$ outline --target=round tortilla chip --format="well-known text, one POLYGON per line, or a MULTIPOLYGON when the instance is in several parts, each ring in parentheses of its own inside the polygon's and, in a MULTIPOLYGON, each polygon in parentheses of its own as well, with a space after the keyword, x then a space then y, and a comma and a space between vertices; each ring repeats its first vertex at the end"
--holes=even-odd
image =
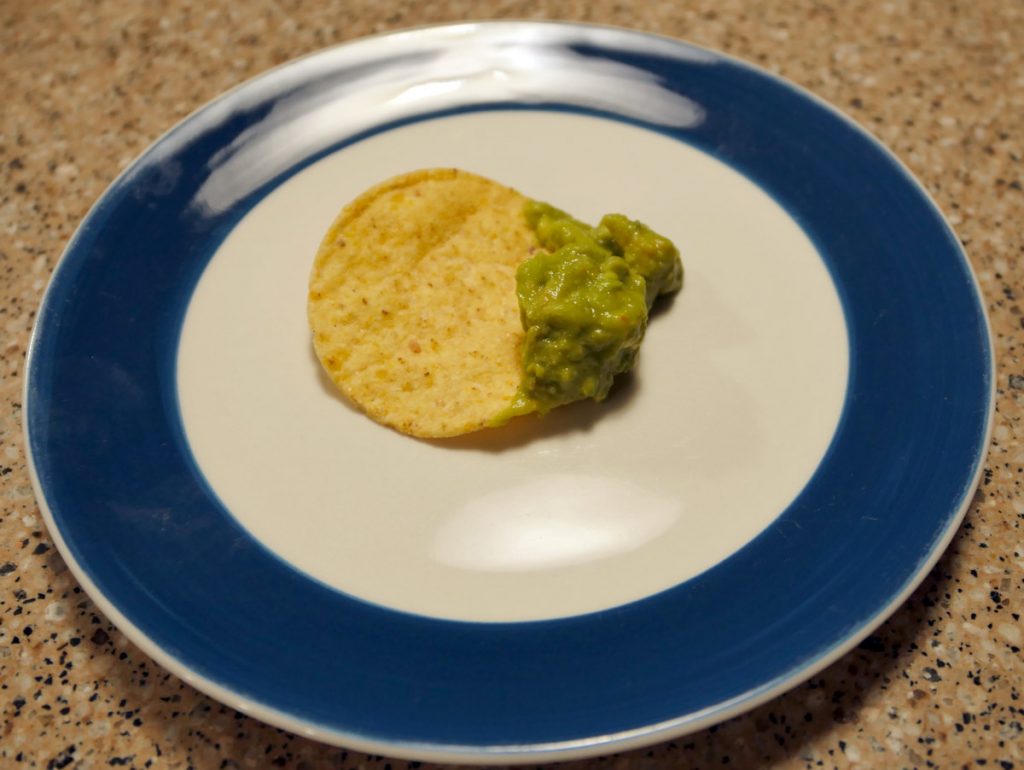
POLYGON ((417 437, 448 437, 483 428, 513 400, 520 382, 522 330, 516 288, 515 270, 537 245, 523 213, 527 199, 516 191, 485 178, 456 169, 428 169, 397 176, 371 188, 343 209, 328 231, 318 251, 310 279, 308 311, 316 354, 338 389, 376 421, 417 437))

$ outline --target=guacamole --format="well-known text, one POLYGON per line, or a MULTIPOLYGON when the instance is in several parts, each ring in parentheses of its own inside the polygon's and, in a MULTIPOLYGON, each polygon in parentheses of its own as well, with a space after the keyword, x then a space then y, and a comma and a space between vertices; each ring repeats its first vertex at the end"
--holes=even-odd
POLYGON ((601 401, 607 396, 615 376, 632 369, 647 326, 648 312, 657 296, 680 289, 684 275, 679 253, 673 243, 641 223, 619 214, 608 214, 594 228, 545 203, 529 201, 524 212, 541 248, 519 266, 516 277, 520 314, 525 334, 523 346, 523 378, 513 403, 496 419, 496 424, 516 415, 537 411, 542 414, 559 405, 586 398, 601 401))

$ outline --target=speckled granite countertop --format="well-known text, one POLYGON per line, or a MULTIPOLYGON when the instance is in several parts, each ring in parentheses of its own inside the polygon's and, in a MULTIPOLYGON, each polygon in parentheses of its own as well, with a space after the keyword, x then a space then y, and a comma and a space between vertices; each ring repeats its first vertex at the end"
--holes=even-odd
POLYGON ((161 669, 124 638, 83 594, 50 542, 33 498, 22 444, 20 410, 24 354, 41 292, 67 240, 93 201, 131 159, 168 127, 216 94, 277 63, 339 41, 412 25, 470 18, 560 18, 609 23, 672 35, 739 56, 802 84, 842 109, 895 150, 933 194, 966 245, 990 310, 999 366, 995 432, 981 488, 950 550, 910 600, 856 650, 794 691, 722 726, 642 751, 577 763, 581 767, 979 767, 1024 769, 1024 527, 1020 476, 1024 462, 1024 320, 1018 298, 1024 291, 1024 6, 1017 0, 836 2, 832 0, 743 0, 643 3, 605 1, 375 2, 300 3, 289 0, 179 2, 10 0, 0 3, 0 356, 0 768, 348 768, 405 764, 320 745, 266 726, 212 701, 161 669))

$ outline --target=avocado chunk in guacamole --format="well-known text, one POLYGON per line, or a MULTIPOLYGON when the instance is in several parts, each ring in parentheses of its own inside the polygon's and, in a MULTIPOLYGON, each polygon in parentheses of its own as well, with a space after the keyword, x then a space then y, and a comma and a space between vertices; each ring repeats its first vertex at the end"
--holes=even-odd
POLYGON ((529 201, 524 209, 527 221, 536 234, 540 248, 519 266, 516 277, 521 319, 524 329, 522 384, 512 404, 495 420, 498 424, 513 416, 536 411, 542 414, 559 405, 586 398, 601 401, 607 396, 616 375, 632 370, 647 326, 648 312, 657 296, 678 290, 682 286, 683 270, 678 250, 672 242, 641 223, 620 214, 607 214, 594 228, 545 203, 529 201))

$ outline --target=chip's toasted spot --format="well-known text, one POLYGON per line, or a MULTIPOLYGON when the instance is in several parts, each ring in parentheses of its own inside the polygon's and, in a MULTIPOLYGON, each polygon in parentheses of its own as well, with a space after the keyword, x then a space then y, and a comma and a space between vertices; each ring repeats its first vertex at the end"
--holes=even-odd
POLYGON ((315 350, 327 373, 343 393, 375 420, 409 434, 422 437, 453 436, 485 427, 514 398, 520 381, 522 328, 516 291, 515 271, 537 242, 522 213, 527 200, 519 193, 490 180, 459 170, 431 169, 395 177, 367 191, 343 209, 323 239, 311 274, 308 309, 315 350))

